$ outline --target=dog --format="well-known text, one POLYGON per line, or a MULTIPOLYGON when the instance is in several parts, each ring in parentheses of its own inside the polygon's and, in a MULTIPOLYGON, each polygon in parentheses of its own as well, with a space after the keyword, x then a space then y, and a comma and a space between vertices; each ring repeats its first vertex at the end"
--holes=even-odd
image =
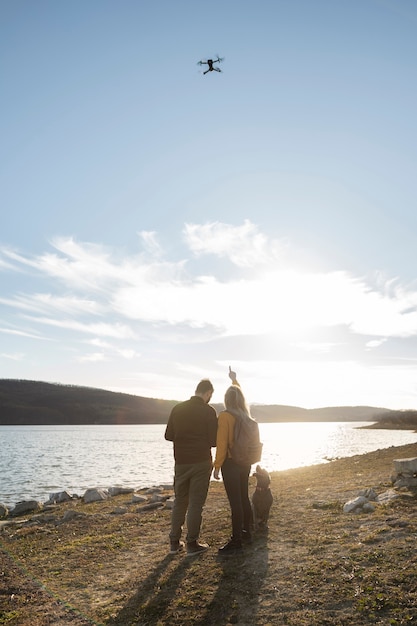
POLYGON ((264 469, 257 465, 254 474, 257 480, 257 484, 252 497, 252 504, 255 530, 267 530, 270 511, 273 501, 273 496, 270 487, 270 483, 271 481, 269 473, 264 469))

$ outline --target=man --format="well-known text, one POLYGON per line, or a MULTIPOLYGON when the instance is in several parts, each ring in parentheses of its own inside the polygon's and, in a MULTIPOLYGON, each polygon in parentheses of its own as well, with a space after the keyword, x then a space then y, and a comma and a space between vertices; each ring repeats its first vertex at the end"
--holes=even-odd
POLYGON ((170 544, 170 553, 174 554, 184 549, 184 543, 181 539, 182 528, 187 517, 187 556, 196 555, 208 549, 209 545, 198 541, 199 537, 202 517, 202 512, 207 496, 212 467, 211 448, 216 446, 217 424, 217 416, 215 410, 208 405, 214 390, 212 384, 209 380, 205 379, 199 382, 195 391, 195 395, 186 401, 174 406, 169 417, 165 433, 165 439, 173 442, 175 465, 174 487, 175 497, 171 519, 170 544))

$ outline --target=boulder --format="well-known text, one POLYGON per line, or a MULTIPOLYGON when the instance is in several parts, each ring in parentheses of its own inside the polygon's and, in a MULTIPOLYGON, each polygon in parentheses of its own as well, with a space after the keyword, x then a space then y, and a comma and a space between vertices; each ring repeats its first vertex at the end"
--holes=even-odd
POLYGON ((116 487, 110 487, 108 490, 109 495, 113 497, 120 495, 122 495, 129 494, 134 492, 134 488, 116 487))
POLYGON ((163 495, 156 493, 155 493, 151 496, 150 501, 151 502, 164 502, 170 497, 167 495, 163 495))
POLYGON ((380 494, 379 494, 377 498, 377 502, 381 504, 384 504, 390 501, 399 497, 399 495, 394 489, 390 489, 380 494))
POLYGON ((50 494, 48 502, 49 504, 53 504, 66 502, 72 500, 72 495, 67 491, 60 491, 62 492, 58 492, 50 494))
POLYGON ((131 501, 133 503, 143 503, 148 501, 147 497, 143 495, 137 493, 133 493, 131 501))
POLYGON ((71 521, 73 519, 81 517, 85 517, 85 514, 81 512, 76 511, 72 509, 68 509, 70 510, 65 511, 62 520, 63 523, 71 521))
POLYGON ((413 488, 417 487, 417 477, 414 477, 400 476, 393 481, 394 487, 399 488, 405 487, 408 488, 413 488))
POLYGON ((397 475, 400 474, 414 476, 412 475, 417 474, 417 457, 413 457, 415 458, 397 459, 393 461, 395 471, 397 475))
POLYGON ((105 500, 109 498, 109 494, 107 490, 103 489, 95 488, 90 488, 86 490, 83 496, 84 503, 90 503, 92 502, 105 500))
POLYGON ((18 502, 15 506, 10 512, 10 516, 16 516, 34 512, 42 510, 42 505, 39 501, 31 500, 29 501, 24 501, 18 502))
POLYGON ((368 501, 362 505, 361 511, 365 513, 371 513, 375 511, 375 506, 372 502, 368 501))
POLYGON ((396 488, 417 488, 417 458, 396 459, 393 461, 394 471, 391 477, 391 481, 396 488))
POLYGON ((164 504, 159 502, 155 502, 153 503, 149 503, 142 506, 138 509, 137 508, 137 512, 141 512, 153 510, 163 508, 164 504))
POLYGON ((372 488, 368 488, 360 491, 359 490, 358 496, 363 496, 368 500, 372 501, 376 501, 378 496, 377 495, 376 491, 372 488))
POLYGON ((9 512, 7 506, 1 503, 0 504, 0 519, 7 517, 8 513, 9 512))
POLYGON ((369 502, 365 496, 359 496, 345 503, 343 507, 343 512, 346 513, 357 512, 362 509, 363 505, 369 502))

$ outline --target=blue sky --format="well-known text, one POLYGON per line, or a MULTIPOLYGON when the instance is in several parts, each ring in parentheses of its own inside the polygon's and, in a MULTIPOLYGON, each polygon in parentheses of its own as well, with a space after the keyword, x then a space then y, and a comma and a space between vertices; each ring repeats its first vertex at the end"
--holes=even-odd
POLYGON ((75 0, 71 2, 3 0, 0 11, 1 92, 0 376, 91 386, 160 398, 181 399, 190 396, 200 378, 210 376, 215 386, 214 401, 223 400, 229 363, 236 369, 249 401, 312 407, 361 404, 393 408, 417 408, 417 116, 417 4, 412 0, 235 0, 205 3, 194 0, 75 0), (196 61, 223 55, 222 73, 203 74, 196 61))

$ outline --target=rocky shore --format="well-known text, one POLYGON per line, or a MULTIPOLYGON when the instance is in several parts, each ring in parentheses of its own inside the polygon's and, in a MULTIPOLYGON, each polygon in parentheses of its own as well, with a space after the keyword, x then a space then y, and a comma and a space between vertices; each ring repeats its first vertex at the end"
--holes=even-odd
POLYGON ((170 509, 172 508, 173 498, 173 485, 161 485, 161 486, 149 488, 126 488, 115 486, 107 489, 97 488, 88 488, 81 497, 76 494, 72 494, 66 491, 51 493, 49 499, 43 503, 37 500, 26 500, 18 502, 15 506, 10 509, 4 504, 0 503, 0 520, 9 520, 18 516, 45 513, 53 513, 57 509, 56 505, 71 502, 88 504, 94 502, 101 502, 121 495, 125 496, 130 495, 131 497, 130 504, 141 504, 141 510, 150 510, 164 507, 170 509))
POLYGON ((87 625, 131 626, 230 625, 253 626, 282 625, 301 626, 382 624, 391 625, 412 623, 417 620, 417 557, 415 553, 417 530, 417 501, 413 485, 395 486, 395 461, 417 457, 417 445, 413 444, 334 461, 326 464, 274 473, 272 477, 273 504, 267 533, 260 534, 238 556, 220 559, 216 550, 230 534, 230 513, 222 484, 212 483, 204 513, 202 536, 211 546, 208 552, 194 559, 168 555, 168 538, 172 490, 163 485, 150 491, 118 493, 88 503, 84 497, 56 503, 44 503, 43 509, 6 517, 0 531, 0 623, 8 626, 87 625), (346 507, 359 498, 373 506, 346 507), (145 499, 134 503, 133 496, 145 499))

